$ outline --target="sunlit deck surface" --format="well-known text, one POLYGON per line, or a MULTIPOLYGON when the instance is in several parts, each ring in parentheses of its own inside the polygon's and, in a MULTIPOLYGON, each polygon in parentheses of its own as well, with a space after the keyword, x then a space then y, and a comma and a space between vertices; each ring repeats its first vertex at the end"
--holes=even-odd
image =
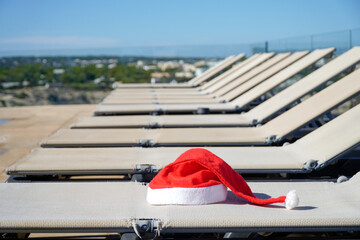
POLYGON ((0 120, 9 120, 0 124, 0 182, 4 182, 8 177, 5 172, 6 167, 14 163, 29 153, 34 148, 38 146, 40 141, 45 137, 50 135, 57 131, 58 129, 65 128, 76 119, 81 116, 91 116, 96 105, 49 105, 45 106, 15 107, 0 108, 0 120))

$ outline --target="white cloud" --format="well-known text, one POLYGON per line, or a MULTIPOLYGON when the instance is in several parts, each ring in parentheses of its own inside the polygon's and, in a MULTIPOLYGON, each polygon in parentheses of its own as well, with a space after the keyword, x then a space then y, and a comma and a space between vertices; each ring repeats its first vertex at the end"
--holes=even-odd
POLYGON ((12 45, 28 45, 46 47, 66 48, 71 47, 110 47, 119 46, 119 41, 113 38, 91 37, 67 36, 55 37, 33 36, 28 37, 8 38, 0 38, 0 43, 5 44, 12 45))

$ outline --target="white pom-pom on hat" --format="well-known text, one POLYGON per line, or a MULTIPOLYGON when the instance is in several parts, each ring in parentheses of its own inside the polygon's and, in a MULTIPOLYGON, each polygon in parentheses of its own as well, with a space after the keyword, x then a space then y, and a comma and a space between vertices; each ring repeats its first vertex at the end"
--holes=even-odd
POLYGON ((290 190, 286 196, 285 203, 285 205, 286 209, 290 210, 293 209, 299 205, 299 198, 296 192, 296 190, 291 190, 291 192, 290 190))

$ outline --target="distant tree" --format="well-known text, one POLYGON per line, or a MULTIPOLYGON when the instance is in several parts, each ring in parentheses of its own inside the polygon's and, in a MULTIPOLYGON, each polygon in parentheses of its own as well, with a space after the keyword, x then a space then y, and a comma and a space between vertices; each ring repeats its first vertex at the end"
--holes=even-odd
POLYGON ((109 73, 109 77, 114 78, 118 81, 120 81, 124 83, 134 83, 149 82, 151 78, 150 73, 150 71, 143 70, 142 68, 138 68, 134 66, 120 65, 110 69, 109 73))

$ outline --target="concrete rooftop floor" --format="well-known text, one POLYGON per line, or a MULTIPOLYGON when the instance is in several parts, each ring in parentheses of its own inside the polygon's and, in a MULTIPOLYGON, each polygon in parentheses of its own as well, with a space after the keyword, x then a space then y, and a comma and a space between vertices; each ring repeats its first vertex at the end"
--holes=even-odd
POLYGON ((8 177, 5 171, 6 168, 28 154, 33 148, 38 147, 41 140, 62 128, 66 128, 79 117, 84 116, 90 116, 97 105, 47 105, 45 106, 16 107, 0 108, 0 120, 6 119, 7 121, 0 125, 0 182, 4 182, 8 177))

